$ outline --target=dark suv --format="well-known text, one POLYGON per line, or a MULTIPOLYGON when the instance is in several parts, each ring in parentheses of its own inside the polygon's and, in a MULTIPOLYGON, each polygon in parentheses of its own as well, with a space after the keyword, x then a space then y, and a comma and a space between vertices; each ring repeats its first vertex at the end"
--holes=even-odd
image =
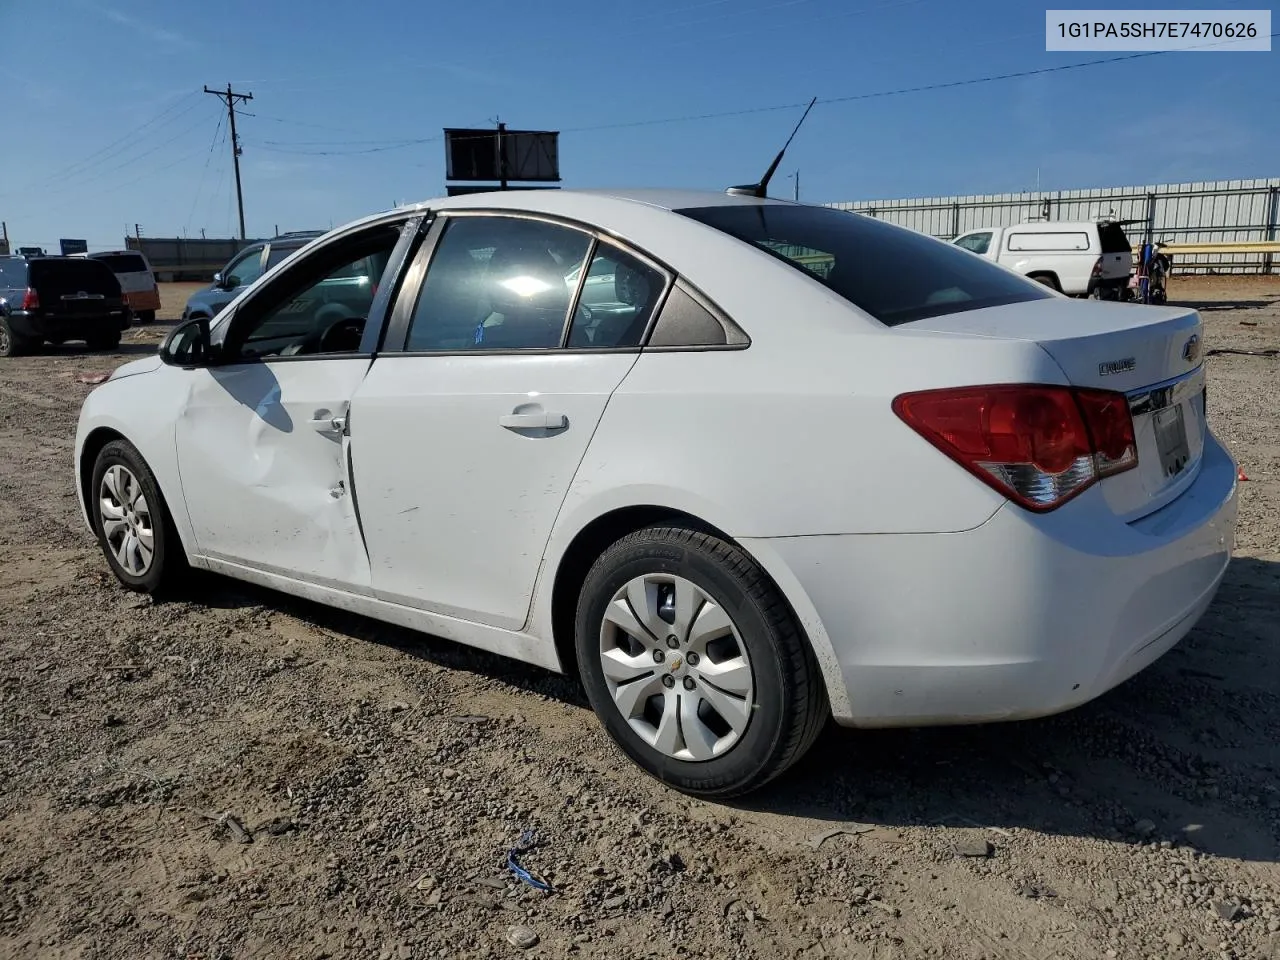
POLYGON ((253 244, 242 251, 214 276, 212 284, 198 290, 191 295, 184 309, 183 320, 195 317, 212 318, 234 299, 242 289, 255 281, 269 269, 316 238, 323 235, 323 231, 299 231, 281 235, 271 240, 253 244))
POLYGON ((110 268, 100 261, 85 258, 0 256, 0 357, 12 356, 47 342, 58 344, 72 340, 84 340, 92 349, 114 349, 120 342, 121 332, 130 325, 131 313, 118 280, 110 268))

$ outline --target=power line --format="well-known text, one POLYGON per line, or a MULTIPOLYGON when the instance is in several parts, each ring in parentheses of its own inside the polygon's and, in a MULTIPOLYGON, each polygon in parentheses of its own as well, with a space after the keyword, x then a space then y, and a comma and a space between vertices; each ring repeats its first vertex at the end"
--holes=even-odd
MULTIPOLYGON (((1125 55, 957 80, 819 99, 817 106, 876 99, 1025 78, 1159 56, 1179 51, 1145 51, 1125 55)), ((333 149, 294 149, 295 146, 322 145, 324 141, 265 141, 255 144, 258 148, 274 152, 316 156, 355 156, 396 150, 442 141, 443 136, 381 141, 329 141, 333 149), (356 146, 364 143, 382 144, 351 149, 336 149, 347 145, 356 146)), ((680 116, 589 125, 561 129, 561 135, 729 118, 803 108, 806 102, 789 103, 680 116)))
POLYGON ((148 128, 163 121, 163 125, 171 124, 192 111, 199 104, 196 100, 185 109, 171 116, 168 115, 195 93, 189 93, 184 97, 178 99, 146 121, 105 146, 69 165, 46 175, 18 189, 7 191, 6 195, 29 192, 34 189, 65 179, 77 176, 99 163, 118 156, 137 145, 139 136, 148 128))
POLYGON ((205 156, 205 162, 203 166, 187 221, 184 226, 184 230, 189 229, 194 216, 213 155, 214 151, 218 145, 218 139, 222 129, 224 119, 220 114, 209 148, 208 152, 205 156))
POLYGON ((139 154, 127 158, 121 163, 102 169, 97 170, 91 175, 81 180, 75 181, 75 186, 82 186, 94 182, 111 173, 133 166, 143 159, 181 139, 193 131, 207 123, 207 117, 201 117, 194 123, 184 127, 168 139, 139 154))

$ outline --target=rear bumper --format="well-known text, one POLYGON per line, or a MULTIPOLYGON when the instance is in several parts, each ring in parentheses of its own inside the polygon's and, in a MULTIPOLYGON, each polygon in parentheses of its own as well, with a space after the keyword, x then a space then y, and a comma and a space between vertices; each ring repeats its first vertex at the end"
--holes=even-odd
POLYGON ((931 725, 1021 719, 1057 713, 1093 699, 1145 668, 1185 636, 1210 604, 1224 575, 1233 546, 1236 509, 1236 467, 1227 451, 1208 434, 1200 473, 1191 487, 1173 503, 1129 525, 1113 517, 1096 487, 1059 511, 1039 516, 1007 504, 979 528, 956 534, 772 538, 766 547, 807 595, 797 606, 815 610, 839 664, 824 663, 827 684, 842 684, 849 708, 837 721, 860 726, 931 725))
POLYGON ((35 339, 51 339, 80 340, 106 332, 126 330, 130 325, 131 319, 128 310, 123 310, 117 315, 110 314, 70 317, 60 317, 19 311, 11 314, 9 318, 12 328, 19 336, 35 339))
POLYGON ((128 292, 130 307, 135 314, 144 311, 159 311, 161 304, 158 291, 128 292))

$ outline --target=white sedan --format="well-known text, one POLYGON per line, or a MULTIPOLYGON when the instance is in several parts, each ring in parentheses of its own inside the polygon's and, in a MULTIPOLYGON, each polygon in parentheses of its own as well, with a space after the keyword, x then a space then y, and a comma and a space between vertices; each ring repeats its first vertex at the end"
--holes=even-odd
POLYGON ((859 214, 721 193, 520 191, 434 201, 368 218, 315 240, 244 290, 217 318, 179 325, 153 357, 126 364, 85 400, 76 440, 76 482, 86 518, 117 578, 129 589, 161 591, 188 567, 211 570, 556 670, 577 672, 607 732, 645 771, 686 792, 726 797, 756 788, 800 758, 826 722, 870 726, 982 722, 1048 715, 1087 702, 1144 668, 1185 636, 1213 599, 1233 548, 1237 470, 1207 426, 1200 316, 1192 310, 1073 302, 960 249, 859 214))

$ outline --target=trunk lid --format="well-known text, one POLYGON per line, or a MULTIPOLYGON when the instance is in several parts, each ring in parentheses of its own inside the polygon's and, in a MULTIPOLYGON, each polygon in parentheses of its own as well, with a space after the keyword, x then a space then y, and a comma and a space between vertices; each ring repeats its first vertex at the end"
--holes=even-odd
POLYGON ((1138 449, 1138 468, 1104 479, 1100 484, 1111 510, 1126 520, 1135 520, 1175 499, 1198 474, 1205 433, 1204 376, 1202 361, 1203 323, 1196 310, 1056 298, 951 314, 903 325, 901 329, 1035 342, 1052 357, 1074 386, 1117 391, 1128 395, 1138 449))

